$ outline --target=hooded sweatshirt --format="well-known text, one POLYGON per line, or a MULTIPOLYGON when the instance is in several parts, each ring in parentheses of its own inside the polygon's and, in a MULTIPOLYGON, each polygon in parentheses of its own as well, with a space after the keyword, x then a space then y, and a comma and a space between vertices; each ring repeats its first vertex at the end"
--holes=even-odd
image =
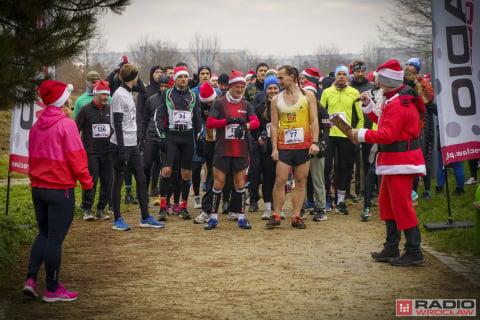
POLYGON ((38 120, 33 126, 29 134, 29 172, 31 183, 31 187, 54 189, 63 189, 74 188, 78 179, 83 189, 89 189, 93 186, 92 179, 88 170, 88 165, 87 156, 80 138, 77 127, 74 121, 68 118, 64 113, 61 108, 53 107, 47 107, 38 120))

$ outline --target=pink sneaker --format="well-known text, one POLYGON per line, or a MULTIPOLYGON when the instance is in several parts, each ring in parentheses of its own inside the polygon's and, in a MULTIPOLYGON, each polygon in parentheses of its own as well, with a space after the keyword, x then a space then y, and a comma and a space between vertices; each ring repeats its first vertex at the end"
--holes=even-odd
POLYGON ((46 289, 42 300, 45 302, 72 301, 76 300, 78 298, 78 294, 74 292, 70 292, 66 290, 64 286, 59 281, 57 290, 55 292, 51 292, 47 290, 46 289))
POLYGON ((29 278, 25 283, 23 290, 24 295, 33 297, 37 297, 38 295, 37 285, 35 281, 31 278, 29 278))
POLYGON ((180 211, 180 206, 178 204, 174 204, 172 210, 175 214, 178 214, 180 211))

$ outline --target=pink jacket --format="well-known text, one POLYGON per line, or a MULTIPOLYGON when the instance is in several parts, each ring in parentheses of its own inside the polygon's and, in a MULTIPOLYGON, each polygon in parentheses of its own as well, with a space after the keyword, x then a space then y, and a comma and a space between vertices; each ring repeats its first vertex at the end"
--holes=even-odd
POLYGON ((60 107, 47 107, 38 120, 31 129, 29 135, 29 173, 32 187, 55 189, 64 189, 76 187, 76 181, 79 180, 83 189, 89 189, 93 186, 92 179, 89 173, 87 157, 75 122, 67 117, 60 107))

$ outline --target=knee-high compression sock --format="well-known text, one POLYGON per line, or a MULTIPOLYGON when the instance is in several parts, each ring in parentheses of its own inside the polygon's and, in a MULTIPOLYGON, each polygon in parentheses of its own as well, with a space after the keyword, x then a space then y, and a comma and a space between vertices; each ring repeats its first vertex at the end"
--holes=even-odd
POLYGON ((219 205, 220 203, 222 192, 221 190, 216 190, 214 187, 212 190, 213 193, 212 198, 212 206, 211 217, 213 218, 217 218, 219 205))
POLYGON ((190 189, 191 181, 192 180, 183 180, 183 178, 181 183, 182 185, 181 190, 182 196, 182 200, 186 202, 188 199, 190 189))
POLYGON ((245 218, 245 203, 246 199, 245 188, 241 188, 243 189, 237 189, 235 190, 237 195, 236 199, 236 203, 238 200, 238 204, 234 204, 235 211, 233 212, 237 212, 239 213, 239 217, 238 217, 240 220, 245 218))

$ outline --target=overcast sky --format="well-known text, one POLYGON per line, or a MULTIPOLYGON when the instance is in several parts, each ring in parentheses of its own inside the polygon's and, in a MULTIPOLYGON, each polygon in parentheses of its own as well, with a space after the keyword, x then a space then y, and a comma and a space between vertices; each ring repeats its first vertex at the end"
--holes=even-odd
POLYGON ((360 53, 365 43, 372 42, 381 47, 377 27, 382 16, 388 18, 391 14, 392 0, 185 0, 134 0, 122 15, 108 14, 102 18, 100 24, 107 51, 128 51, 131 44, 141 37, 147 36, 151 39, 170 41, 179 49, 188 49, 195 33, 210 37, 215 35, 219 37, 221 49, 248 49, 252 54, 271 55, 314 54, 319 46, 330 48, 334 47, 339 48, 341 53, 360 53))

